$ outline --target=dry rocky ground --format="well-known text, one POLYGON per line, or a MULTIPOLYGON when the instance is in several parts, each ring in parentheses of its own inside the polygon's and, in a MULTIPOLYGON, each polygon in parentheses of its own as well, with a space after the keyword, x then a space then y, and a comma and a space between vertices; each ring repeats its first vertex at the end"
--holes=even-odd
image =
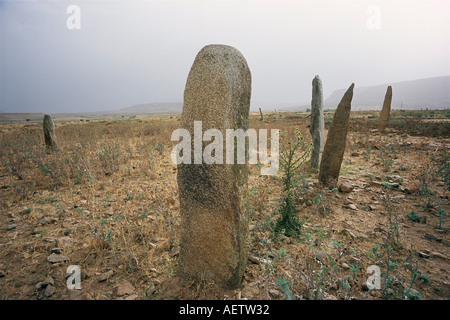
MULTIPOLYGON (((449 238, 448 233, 450 124, 448 111, 394 111, 387 132, 376 131, 378 112, 352 112, 346 151, 340 177, 340 187, 330 190, 319 187, 316 173, 306 163, 298 173, 294 195, 296 213, 303 227, 297 238, 273 233, 273 226, 278 217, 280 199, 282 195, 282 170, 275 176, 259 176, 259 166, 252 166, 248 185, 252 209, 249 238, 249 260, 241 287, 236 290, 225 290, 204 281, 183 281, 177 277, 178 243, 180 226, 175 164, 171 163, 170 152, 174 143, 170 142, 171 132, 177 127, 179 115, 103 121, 57 122, 56 129, 60 151, 52 154, 45 153, 41 123, 1 124, 0 129, 0 298, 28 300, 41 299, 257 299, 446 299, 450 299, 449 238), (68 290, 67 285, 67 268, 72 265, 81 267, 81 290, 68 290), (368 266, 379 266, 382 288, 371 290, 366 285, 368 266)), ((251 128, 277 128, 291 135, 297 127, 309 142, 307 113, 265 113, 264 123, 259 122, 259 115, 251 115, 251 128)), ((332 119, 332 112, 326 112, 326 131, 332 119)))

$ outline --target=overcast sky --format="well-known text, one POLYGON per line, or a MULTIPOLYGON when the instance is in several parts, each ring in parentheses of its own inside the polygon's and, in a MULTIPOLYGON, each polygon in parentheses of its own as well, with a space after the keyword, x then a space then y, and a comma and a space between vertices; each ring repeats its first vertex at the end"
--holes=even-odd
POLYGON ((317 73, 322 78, 325 99, 336 89, 346 88, 353 82, 359 87, 439 76, 450 75, 450 0, 370 0, 252 1, 248 0, 224 1, 209 0, 199 1, 182 0, 164 1, 8 1, 0 0, 0 112, 79 112, 112 110, 143 103, 182 101, 184 88, 189 71, 196 55, 203 46, 214 43, 226 44, 236 47, 245 57, 252 73, 252 106, 264 103, 308 103, 311 98, 311 81, 317 73), (68 10, 69 5, 77 5, 79 12, 68 10))

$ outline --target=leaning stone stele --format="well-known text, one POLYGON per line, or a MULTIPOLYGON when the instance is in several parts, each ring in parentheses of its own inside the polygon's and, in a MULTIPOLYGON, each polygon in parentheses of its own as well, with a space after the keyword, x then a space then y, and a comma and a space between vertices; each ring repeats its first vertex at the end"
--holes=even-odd
POLYGON ((351 102, 353 95, 354 84, 352 83, 351 85, 345 93, 338 106, 334 114, 333 121, 327 135, 327 138, 322 155, 319 171, 319 181, 326 186, 336 186, 338 181, 340 170, 344 155, 349 123, 349 118, 351 110, 351 102))
POLYGON ((44 116, 43 123, 44 139, 47 152, 49 152, 57 150, 57 143, 55 131, 55 126, 51 116, 47 114, 45 115, 44 116))
MULTIPOLYGON (((234 289, 241 281, 247 263, 248 209, 248 147, 245 147, 245 164, 226 164, 225 158, 222 163, 207 164, 198 154, 198 150, 191 148, 192 164, 178 164, 177 178, 179 191, 181 220, 179 275, 185 278, 204 279, 234 289)), ((251 87, 251 74, 246 61, 242 54, 235 48, 223 45, 207 45, 197 55, 189 73, 184 92, 184 103, 181 118, 182 127, 188 130, 191 136, 191 141, 194 141, 194 122, 202 121, 202 132, 210 129, 218 129, 225 137, 227 129, 239 129, 248 130, 251 87)), ((203 147, 210 142, 200 141, 203 147)), ((222 141, 224 150, 226 141, 222 141)))
POLYGON ((323 99, 322 82, 319 76, 317 74, 312 82, 312 92, 311 109, 311 113, 310 132, 312 136, 313 148, 311 154, 311 160, 310 160, 312 168, 318 168, 320 163, 323 150, 324 146, 324 124, 323 103, 323 99))
POLYGON ((388 86, 383 105, 382 110, 380 116, 380 121, 378 125, 378 130, 382 131, 386 129, 388 125, 390 117, 391 104, 392 98, 392 87, 388 86))

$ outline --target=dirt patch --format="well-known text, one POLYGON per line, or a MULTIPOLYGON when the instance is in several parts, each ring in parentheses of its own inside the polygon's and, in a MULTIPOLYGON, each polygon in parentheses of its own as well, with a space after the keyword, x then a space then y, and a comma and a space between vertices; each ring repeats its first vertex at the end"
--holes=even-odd
MULTIPOLYGON (((0 297, 4 299, 199 299, 272 299, 446 299, 450 299, 448 215, 449 209, 449 123, 444 116, 431 124, 428 118, 413 119, 394 116, 386 133, 376 131, 377 118, 355 111, 351 116, 349 134, 339 181, 351 184, 350 192, 323 189, 317 183, 317 172, 306 166, 297 173, 295 193, 295 208, 302 225, 301 233, 296 239, 274 234, 273 227, 278 217, 280 198, 282 194, 282 171, 275 176, 260 176, 260 167, 252 166, 249 181, 249 191, 252 208, 248 249, 249 258, 242 283, 236 290, 227 290, 206 282, 191 282, 177 278, 177 268, 180 224, 175 165, 170 161, 170 134, 180 124, 175 116, 55 124, 61 152, 53 154, 45 154, 41 125, 35 124, 0 124, 2 147, 0 158, 0 297), (67 288, 67 268, 73 264, 81 268, 81 291, 67 288), (371 290, 366 286, 369 266, 379 266, 382 288, 371 290), (59 261, 48 259, 51 254, 58 255, 59 261)), ((307 113, 266 114, 261 124, 258 114, 252 115, 250 128, 279 128, 283 137, 294 135, 297 128, 309 142, 307 113)))

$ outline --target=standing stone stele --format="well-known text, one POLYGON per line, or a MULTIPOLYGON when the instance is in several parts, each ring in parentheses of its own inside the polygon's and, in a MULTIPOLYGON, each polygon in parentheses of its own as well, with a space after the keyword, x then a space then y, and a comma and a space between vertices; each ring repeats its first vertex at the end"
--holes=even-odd
POLYGON ((52 151, 58 150, 57 149, 57 143, 55 131, 55 126, 51 116, 47 114, 45 116, 44 114, 43 125, 44 137, 46 149, 48 153, 52 151))
POLYGON ((312 82, 312 91, 311 110, 311 114, 310 133, 312 137, 313 145, 313 149, 311 155, 311 166, 317 169, 319 167, 324 146, 324 125, 323 102, 323 96, 322 83, 320 78, 317 74, 312 82))
MULTIPOLYGON (((225 158, 222 164, 206 164, 203 160, 202 164, 178 164, 177 180, 179 189, 181 220, 179 275, 186 279, 203 279, 230 288, 236 288, 241 281, 247 263, 248 209, 248 147, 245 148, 245 164, 226 164, 225 158)), ((182 127, 188 130, 191 136, 191 141, 194 141, 194 121, 202 121, 202 133, 209 129, 219 129, 223 137, 224 156, 225 152, 226 129, 240 129, 248 131, 251 88, 251 74, 246 61, 242 54, 235 48, 223 45, 207 45, 197 55, 189 73, 184 93, 184 102, 181 120, 182 127)), ((203 148, 209 143, 203 142, 203 148)), ((195 158, 192 149, 191 158, 195 158)))
POLYGON ((341 166, 345 150, 348 129, 348 125, 351 108, 351 103, 354 85, 353 82, 344 95, 335 111, 332 124, 328 132, 326 143, 322 155, 319 172, 319 182, 326 186, 336 186, 338 181, 341 166))
POLYGON ((386 129, 388 125, 390 116, 391 105, 392 97, 392 87, 388 86, 383 105, 382 110, 380 116, 380 120, 378 126, 378 130, 382 131, 386 129))

